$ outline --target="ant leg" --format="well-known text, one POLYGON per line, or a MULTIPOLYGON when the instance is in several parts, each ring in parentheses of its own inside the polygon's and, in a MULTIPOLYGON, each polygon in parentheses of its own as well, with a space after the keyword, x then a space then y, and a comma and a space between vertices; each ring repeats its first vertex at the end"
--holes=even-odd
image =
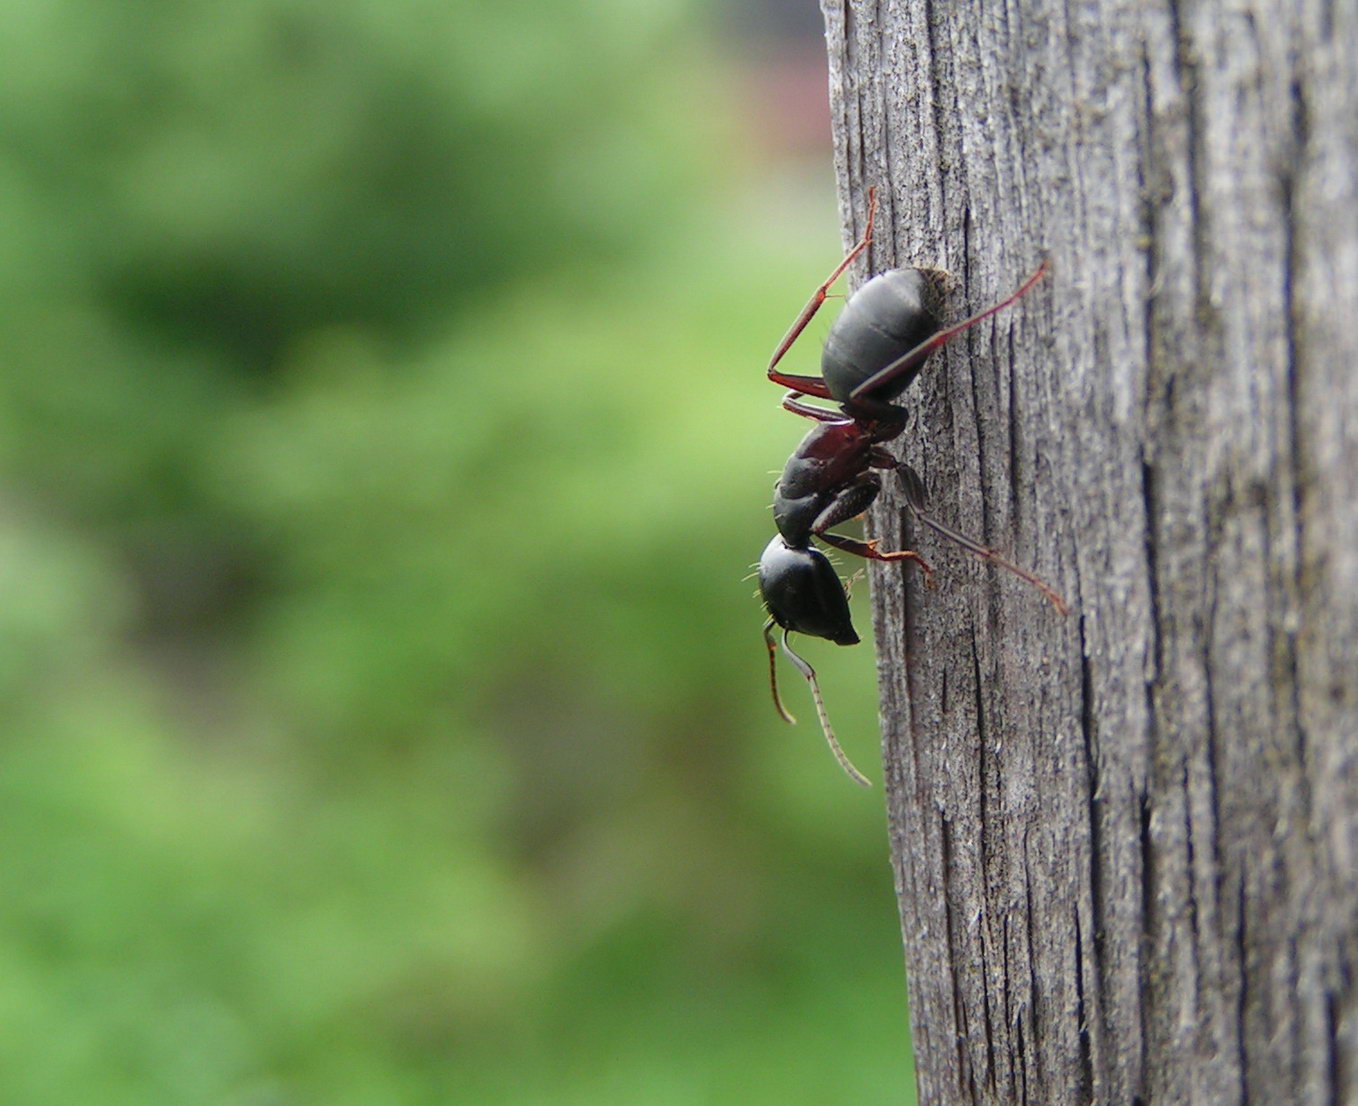
POLYGON ((861 541, 838 534, 822 533, 817 535, 821 540, 845 552, 852 553, 865 559, 889 562, 908 559, 916 563, 924 573, 926 587, 932 587, 934 570, 930 564, 918 553, 912 550, 882 551, 877 548, 878 543, 876 539, 861 541))
POLYGON ((785 387, 794 389, 794 394, 806 395, 822 399, 832 399, 828 386, 821 377, 787 374, 770 371, 769 376, 770 380, 785 387))
POLYGON ((1064 599, 1037 575, 1011 562, 999 552, 967 537, 924 512, 925 498, 923 481, 907 463, 898 462, 895 467, 904 489, 907 505, 917 521, 982 559, 1005 569, 1027 582, 1041 593, 1063 617, 1069 612, 1064 599))
POLYGON ((791 724, 795 723, 796 719, 787 711, 780 698, 777 685, 776 666, 776 651, 777 647, 772 629, 776 621, 771 617, 765 624, 763 630, 764 639, 768 651, 770 682, 773 701, 777 712, 784 721, 791 724))
POLYGON ((866 472, 837 496, 817 517, 812 526, 812 533, 828 544, 866 559, 887 562, 902 560, 913 560, 926 575, 926 584, 932 584, 933 569, 921 555, 912 550, 880 551, 876 539, 865 541, 827 532, 832 527, 862 513, 875 500, 881 489, 880 479, 873 472, 866 472))
POLYGON ((951 327, 938 332, 854 388, 850 395, 851 400, 860 401, 901 375, 913 369, 921 363, 936 349, 941 347, 964 331, 1011 305, 1030 290, 1047 272, 1049 263, 1044 259, 1037 269, 1031 274, 1015 292, 1005 299, 951 327))
POLYGON ((786 410, 804 417, 823 422, 852 422, 850 418, 838 410, 832 410, 800 402, 798 392, 789 392, 782 401, 781 406, 786 410))
POLYGON ((788 640, 789 631, 784 630, 782 637, 783 650, 807 681, 811 689, 814 702, 824 735, 833 754, 843 770, 853 781, 861 786, 870 787, 871 782, 856 769, 838 742, 828 718, 814 669, 802 658, 791 649, 788 640))
POLYGON ((866 226, 862 237, 838 266, 813 294, 775 350, 768 367, 769 378, 790 387, 799 387, 794 381, 808 378, 785 377, 774 372, 776 366, 819 309, 827 297, 829 288, 835 283, 848 267, 871 244, 877 200, 875 186, 869 190, 869 200, 866 226))

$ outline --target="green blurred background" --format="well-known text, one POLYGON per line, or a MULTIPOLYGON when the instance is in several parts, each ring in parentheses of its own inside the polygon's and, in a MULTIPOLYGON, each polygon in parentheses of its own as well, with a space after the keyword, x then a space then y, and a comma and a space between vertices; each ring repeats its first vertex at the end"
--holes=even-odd
MULTIPOLYGON (((768 538, 771 477, 805 429, 762 377, 769 350, 839 252, 816 6, 734 14, 680 0, 430 3, 419 0, 238 0, 235 4, 8 0, 0 69, 0 1104, 803 1104, 903 1102, 909 1098, 905 997, 880 798, 847 782, 825 749, 801 679, 782 670, 795 729, 773 715, 750 566, 768 538)), ((806 643, 854 759, 878 779, 872 652, 806 643)), ((793 357, 811 367, 823 319, 793 357)))

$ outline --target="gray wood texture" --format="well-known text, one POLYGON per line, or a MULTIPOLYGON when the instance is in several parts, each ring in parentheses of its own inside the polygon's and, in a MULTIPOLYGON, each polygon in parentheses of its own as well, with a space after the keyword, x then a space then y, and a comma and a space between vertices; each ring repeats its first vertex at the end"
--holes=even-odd
POLYGON ((1046 255, 1053 272, 1027 299, 937 353, 907 398, 916 420, 894 448, 925 477, 933 513, 1041 573, 1071 603, 1063 620, 1030 587, 909 526, 899 495, 883 495, 868 524, 891 547, 918 547, 938 568, 939 586, 926 591, 911 567, 872 567, 889 824, 898 887, 921 1102, 932 1104, 1358 1104, 1358 150, 1358 3, 1279 0, 1234 3, 828 0, 825 13, 845 244, 860 232, 870 184, 880 191, 879 231, 865 273, 910 263, 952 273, 948 318, 957 319, 1005 296, 1046 255))

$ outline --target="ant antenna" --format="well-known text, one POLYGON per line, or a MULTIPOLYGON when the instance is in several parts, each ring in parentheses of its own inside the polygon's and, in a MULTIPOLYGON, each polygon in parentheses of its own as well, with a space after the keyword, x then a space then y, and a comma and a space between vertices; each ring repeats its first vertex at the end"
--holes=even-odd
MULTIPOLYGON (((853 781, 863 787, 871 787, 870 781, 856 769, 840 745, 831 726, 824 704, 814 669, 790 647, 788 640, 789 630, 784 629, 782 637, 782 649, 808 682, 821 726, 830 749, 840 766, 853 781)), ((778 700, 775 683, 775 704, 785 719, 792 720, 778 700)), ((771 673, 773 653, 772 637, 766 625, 765 635, 770 647, 771 673)))
POLYGON ((773 700, 777 712, 784 721, 790 724, 796 724, 796 718, 787 710, 782 702, 778 691, 776 669, 776 644, 772 628, 775 624, 775 620, 771 618, 765 624, 763 629, 764 637, 768 651, 770 683, 773 700))

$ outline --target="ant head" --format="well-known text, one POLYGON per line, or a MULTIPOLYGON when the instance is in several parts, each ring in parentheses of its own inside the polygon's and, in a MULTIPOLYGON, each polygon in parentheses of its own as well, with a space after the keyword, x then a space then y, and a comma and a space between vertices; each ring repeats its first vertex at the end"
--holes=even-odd
POLYGON ((770 616, 783 629, 820 637, 841 645, 857 645, 859 638, 852 625, 846 593, 829 560, 816 548, 792 548, 778 534, 769 543, 760 559, 758 577, 761 596, 770 616))

